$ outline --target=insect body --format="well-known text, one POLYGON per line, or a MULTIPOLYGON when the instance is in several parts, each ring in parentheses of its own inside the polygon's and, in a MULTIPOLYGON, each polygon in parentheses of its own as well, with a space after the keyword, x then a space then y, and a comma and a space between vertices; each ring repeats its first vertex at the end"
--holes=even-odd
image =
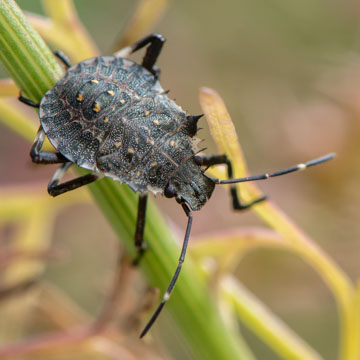
MULTIPOLYGON (((71 67, 66 58, 61 54, 57 54, 68 68, 64 77, 51 89, 43 97, 39 105, 21 96, 20 100, 29 105, 38 107, 41 125, 30 153, 34 162, 46 164, 57 163, 62 164, 49 183, 48 190, 51 195, 55 196, 95 181, 104 176, 112 178, 128 185, 135 191, 140 191, 137 223, 135 233, 135 245, 139 252, 138 261, 144 250, 143 243, 147 197, 147 192, 161 193, 170 198, 174 197, 183 208, 188 219, 186 232, 178 266, 162 301, 140 336, 145 335, 158 316, 173 290, 184 260, 192 223, 192 211, 200 209, 210 197, 216 184, 222 184, 264 179, 299 170, 328 160, 334 156, 330 155, 274 173, 239 179, 232 179, 232 165, 224 155, 200 156, 196 147, 197 122, 201 116, 188 115, 172 100, 167 97, 158 80, 158 73, 155 63, 165 40, 161 35, 152 34, 147 37, 121 50, 113 56, 101 56, 83 61, 71 67), (229 180, 214 179, 207 176, 202 166, 227 164, 229 180), (66 182, 60 183, 65 172, 73 164, 92 171, 91 173, 66 182), (126 56, 148 45, 146 53, 141 65, 127 59, 126 56), (56 153, 40 151, 46 135, 57 151, 56 153)), ((245 209, 265 199, 257 199, 248 204, 242 204, 238 198, 235 186, 231 185, 231 193, 234 209, 240 210, 245 209)))
POLYGON ((167 97, 155 76, 145 68, 132 61, 122 58, 103 56, 84 61, 70 68, 62 79, 41 99, 39 115, 42 127, 53 146, 72 163, 127 184, 135 191, 143 192, 148 190, 163 193, 166 186, 176 189, 176 194, 185 199, 192 209, 198 210, 210 196, 215 184, 203 174, 200 168, 194 161, 194 152, 192 138, 195 118, 187 115, 176 103, 167 97))

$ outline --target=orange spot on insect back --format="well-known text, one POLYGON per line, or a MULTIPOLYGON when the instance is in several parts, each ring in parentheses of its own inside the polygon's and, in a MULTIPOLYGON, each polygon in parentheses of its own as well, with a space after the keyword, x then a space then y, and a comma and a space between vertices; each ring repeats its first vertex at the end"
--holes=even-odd
POLYGON ((93 111, 97 113, 101 110, 101 108, 99 104, 95 103, 93 106, 93 111))

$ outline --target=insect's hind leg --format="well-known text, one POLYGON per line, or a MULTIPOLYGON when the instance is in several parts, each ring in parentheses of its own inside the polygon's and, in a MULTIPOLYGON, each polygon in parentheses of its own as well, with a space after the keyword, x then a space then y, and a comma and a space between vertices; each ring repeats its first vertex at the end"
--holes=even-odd
POLYGON ((69 160, 64 157, 63 155, 58 152, 53 152, 41 151, 45 138, 45 133, 41 126, 40 126, 30 151, 30 156, 32 160, 34 163, 43 164, 48 164, 65 163, 69 161, 69 160))
MULTIPOLYGON (((212 155, 208 156, 204 155, 205 156, 195 156, 195 160, 197 164, 209 167, 214 165, 225 164, 227 167, 228 178, 231 179, 233 176, 232 164, 226 155, 212 155)), ((234 210, 245 210, 258 203, 266 200, 266 197, 261 197, 254 200, 250 202, 245 204, 240 201, 236 185, 232 184, 230 188, 230 192, 232 199, 232 205, 234 210)))
POLYGON ((137 251, 137 255, 133 261, 133 265, 138 265, 141 259, 145 252, 146 248, 144 244, 144 234, 146 214, 147 201, 148 195, 146 194, 140 194, 139 198, 137 218, 135 236, 134 238, 135 242, 135 247, 137 251))
POLYGON ((59 184, 65 173, 68 169, 73 163, 71 162, 61 154, 59 153, 40 151, 43 145, 45 139, 45 135, 44 130, 40 127, 37 134, 33 145, 30 152, 30 155, 34 163, 47 164, 63 163, 55 172, 48 186, 48 191, 50 195, 55 196, 59 195, 66 192, 88 184, 95 181, 99 179, 99 176, 95 174, 88 174, 74 179, 61 184, 59 184))
POLYGON ((99 179, 98 175, 90 173, 74 179, 68 181, 60 184, 59 183, 63 177, 66 172, 73 163, 71 162, 66 162, 59 167, 55 172, 52 178, 49 183, 48 188, 48 193, 52 196, 57 196, 64 193, 78 188, 93 182, 99 179))
POLYGON ((65 54, 63 52, 59 51, 55 51, 54 54, 65 66, 66 68, 67 69, 71 67, 71 64, 69 60, 65 54))
POLYGON ((118 51, 114 56, 121 57, 126 57, 135 52, 150 44, 146 50, 146 52, 142 62, 142 66, 144 67, 157 77, 159 76, 159 71, 155 64, 165 42, 165 38, 159 34, 153 33, 138 41, 118 51))
POLYGON ((38 104, 29 99, 24 97, 20 94, 20 96, 18 98, 19 101, 27 105, 35 108, 39 108, 40 104, 38 104))
MULTIPOLYGON (((34 163, 43 164, 48 164, 63 163, 69 161, 59 153, 41 151, 45 138, 45 133, 41 126, 40 126, 30 151, 30 157, 34 163)), ((31 100, 24 97, 21 94, 18 98, 19 101, 29 106, 37 108, 40 106, 37 104, 31 100)))

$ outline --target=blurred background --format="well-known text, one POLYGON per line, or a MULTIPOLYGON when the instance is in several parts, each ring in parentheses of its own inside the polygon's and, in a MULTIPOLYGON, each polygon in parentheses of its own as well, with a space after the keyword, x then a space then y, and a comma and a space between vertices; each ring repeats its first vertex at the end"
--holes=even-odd
MULTIPOLYGON (((174 0, 154 30, 168 38, 158 62, 161 69, 161 83, 182 108, 193 114, 202 113, 198 101, 198 89, 203 86, 213 87, 221 94, 233 119, 252 175, 280 169, 334 151, 338 157, 331 162, 304 172, 262 182, 259 187, 276 203, 317 243, 328 253, 353 280, 359 277, 360 232, 358 206, 360 199, 360 141, 360 81, 359 30, 360 4, 353 0, 309 0, 297 1, 275 0, 259 1, 247 0, 199 1, 174 0)), ((236 270, 241 281, 326 359, 336 360, 338 328, 336 308, 332 295, 315 272, 295 256, 275 250, 259 250, 248 255, 236 270)), ((98 311, 104 294, 103 284, 111 276, 116 259, 117 239, 99 211, 92 205, 78 205, 62 211, 56 219, 52 242, 65 253, 61 261, 50 262, 44 276, 64 290, 83 307, 92 312, 98 311)), ((137 3, 132 0, 91 2, 84 0, 74 0, 79 16, 103 54, 112 53, 137 3)), ((30 145, 0 124, 0 186, 33 185, 45 193, 47 184, 54 170, 53 166, 44 167, 31 165, 28 154, 30 145)), ((238 227, 263 226, 251 212, 232 213, 230 198, 225 189, 217 188, 212 198, 204 208, 194 216, 193 241, 207 233, 238 227)), ((177 233, 183 234, 186 222, 182 209, 175 202, 158 196, 156 201, 177 233)), ((244 334, 259 359, 278 359, 275 355, 244 329, 244 334)), ((204 129, 198 135, 205 140, 208 154, 216 152, 205 121, 201 119, 200 125, 204 129)), ((21 9, 43 14, 40 1, 19 1, 21 9)), ((5 241, 11 230, 1 229, 0 241, 5 241)))

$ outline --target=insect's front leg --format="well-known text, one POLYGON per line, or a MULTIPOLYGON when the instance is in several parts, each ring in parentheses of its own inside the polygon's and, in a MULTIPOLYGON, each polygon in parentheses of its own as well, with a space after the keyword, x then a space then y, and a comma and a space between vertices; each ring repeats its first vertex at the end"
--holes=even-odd
MULTIPOLYGON (((227 157, 226 155, 210 155, 208 156, 204 155, 202 156, 196 156, 195 161, 200 165, 209 167, 215 165, 225 164, 227 167, 228 177, 230 180, 233 176, 233 173, 231 161, 227 157)), ((232 205, 234 210, 244 210, 249 208, 255 204, 267 200, 265 196, 256 199, 250 202, 245 204, 240 201, 236 185, 230 185, 230 192, 232 199, 232 205)))
POLYGON ((135 242, 135 247, 138 253, 136 257, 133 262, 134 265, 138 265, 138 264, 142 257, 146 249, 144 241, 144 234, 146 214, 147 201, 148 195, 146 194, 140 194, 139 198, 138 209, 135 236, 134 238, 135 242))

